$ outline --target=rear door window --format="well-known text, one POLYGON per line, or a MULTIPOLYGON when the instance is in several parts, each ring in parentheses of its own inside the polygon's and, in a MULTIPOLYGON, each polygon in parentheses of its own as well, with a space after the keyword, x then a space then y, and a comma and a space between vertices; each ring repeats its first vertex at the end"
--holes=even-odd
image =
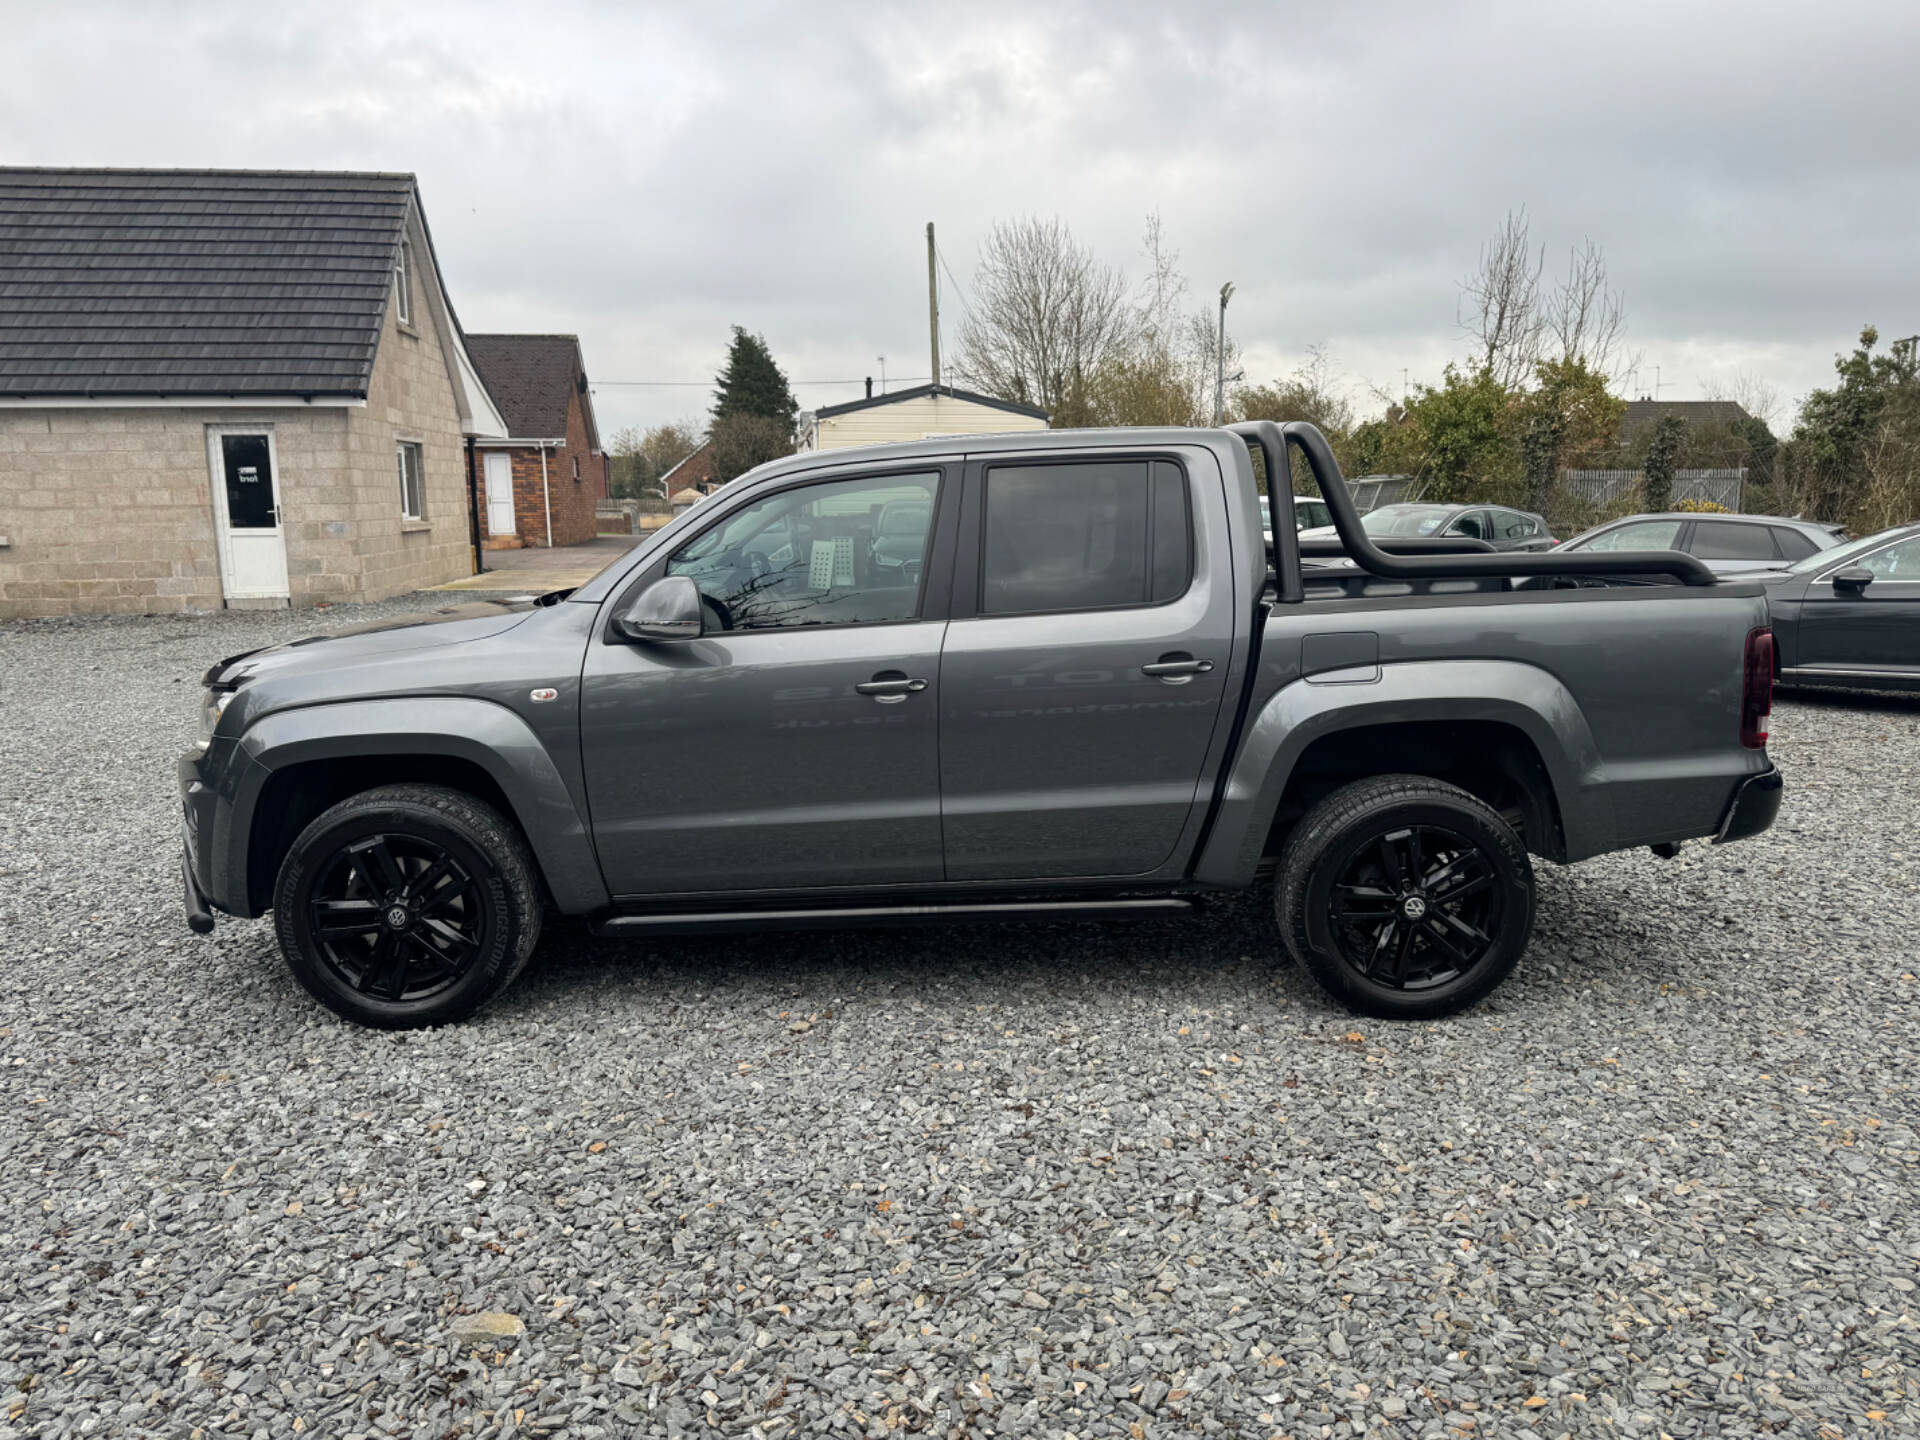
POLYGON ((1494 516, 1500 538, 1511 540, 1533 538, 1538 532, 1538 523, 1533 516, 1523 512, 1495 511, 1494 516))
POLYGON ((1689 551, 1701 559, 1742 560, 1776 560, 1781 558, 1775 546, 1771 526, 1707 520, 1696 521, 1689 551))
POLYGON ((1188 588, 1193 569, 1191 520, 1185 478, 1179 466, 1165 460, 994 466, 986 472, 980 609, 983 614, 1039 613, 1156 604, 1176 598, 1188 588))

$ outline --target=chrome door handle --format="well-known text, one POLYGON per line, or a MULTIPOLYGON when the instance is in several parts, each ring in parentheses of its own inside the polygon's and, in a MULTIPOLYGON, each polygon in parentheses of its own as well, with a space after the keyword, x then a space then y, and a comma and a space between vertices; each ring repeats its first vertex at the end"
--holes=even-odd
POLYGON ((1212 672, 1215 663, 1206 659, 1172 659, 1146 664, 1141 667, 1142 674, 1152 677, 1182 677, 1212 672))
POLYGON ((896 673, 884 673, 871 680, 857 683, 854 687, 856 693, 873 697, 880 703, 899 703, 912 694, 920 693, 928 687, 928 681, 923 678, 912 678, 896 673))

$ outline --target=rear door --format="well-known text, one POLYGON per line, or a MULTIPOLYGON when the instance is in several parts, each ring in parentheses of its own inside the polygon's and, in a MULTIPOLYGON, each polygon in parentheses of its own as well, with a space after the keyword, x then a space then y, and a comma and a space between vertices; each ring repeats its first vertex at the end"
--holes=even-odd
POLYGON ((1685 542, 1689 552, 1710 564, 1719 573, 1736 573, 1749 570, 1779 569, 1785 562, 1773 537, 1773 527, 1758 523, 1703 518, 1693 522, 1691 537, 1685 542))
POLYGON ((947 879, 956 881, 1147 875, 1171 861, 1196 810, 1198 784, 1232 670, 1235 604, 1220 475, 1197 473, 1212 457, 1186 453, 1071 459, 1011 456, 968 463, 955 567, 953 610, 941 663, 940 789, 947 879))
POLYGON ((1859 566, 1873 573, 1873 581, 1858 591, 1833 586, 1830 572, 1813 579, 1802 602, 1796 668, 1803 671, 1830 669, 1858 672, 1884 670, 1904 678, 1920 677, 1920 536, 1911 536, 1870 554, 1832 567, 1836 570, 1859 566))

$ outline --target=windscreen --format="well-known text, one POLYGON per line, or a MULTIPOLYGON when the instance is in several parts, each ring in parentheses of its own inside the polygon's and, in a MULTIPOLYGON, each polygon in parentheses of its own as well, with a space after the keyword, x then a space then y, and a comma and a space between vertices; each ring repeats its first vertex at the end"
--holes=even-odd
POLYGON ((1428 536, 1437 532, 1453 512, 1446 507, 1434 506, 1388 506, 1370 512, 1362 517, 1362 526, 1370 536, 1428 536))

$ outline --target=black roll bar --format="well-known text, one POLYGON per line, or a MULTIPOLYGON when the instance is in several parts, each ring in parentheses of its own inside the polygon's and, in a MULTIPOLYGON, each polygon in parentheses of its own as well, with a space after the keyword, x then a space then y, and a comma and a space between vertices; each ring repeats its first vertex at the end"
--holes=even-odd
POLYGON ((1291 516, 1291 488, 1287 446, 1297 447, 1308 462, 1348 556, 1363 569, 1385 578, 1408 580, 1439 577, 1522 577, 1540 575, 1588 576, 1665 574, 1691 586, 1714 586, 1715 574, 1697 558, 1675 551, 1559 555, 1554 553, 1499 553, 1484 555, 1393 555, 1377 546, 1364 530, 1338 464, 1322 432, 1307 422, 1247 421, 1230 425, 1226 429, 1262 450, 1274 523, 1277 601, 1294 604, 1303 599, 1297 537, 1282 518, 1291 516), (1281 508, 1275 486, 1279 477, 1287 478, 1287 507, 1281 508))

